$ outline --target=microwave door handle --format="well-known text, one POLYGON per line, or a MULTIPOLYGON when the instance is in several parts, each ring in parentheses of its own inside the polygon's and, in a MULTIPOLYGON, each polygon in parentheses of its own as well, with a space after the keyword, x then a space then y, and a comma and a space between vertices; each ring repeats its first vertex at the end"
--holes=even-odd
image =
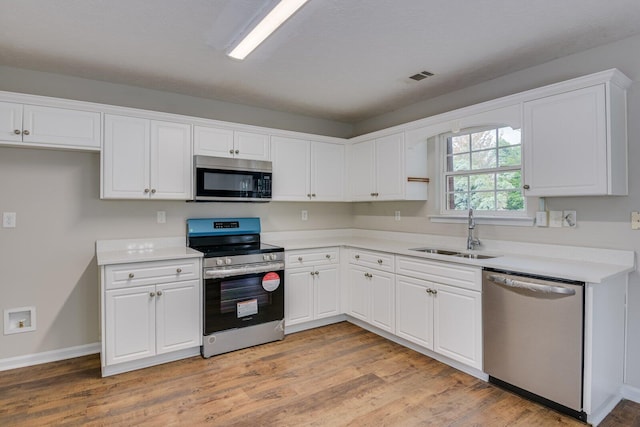
POLYGON ((536 292, 552 294, 569 295, 575 295, 575 290, 573 289, 560 286, 548 285, 534 283, 506 278, 501 276, 493 275, 489 275, 488 279, 493 282, 502 285, 514 288, 524 289, 536 292))

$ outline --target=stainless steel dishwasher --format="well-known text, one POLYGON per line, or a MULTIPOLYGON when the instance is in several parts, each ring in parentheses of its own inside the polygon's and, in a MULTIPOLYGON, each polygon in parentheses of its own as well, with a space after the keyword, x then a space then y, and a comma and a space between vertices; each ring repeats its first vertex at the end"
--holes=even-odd
POLYGON ((483 273, 483 334, 484 370, 489 376, 489 381, 586 422, 586 414, 583 410, 583 348, 584 326, 584 283, 515 273, 497 270, 486 269, 483 273))

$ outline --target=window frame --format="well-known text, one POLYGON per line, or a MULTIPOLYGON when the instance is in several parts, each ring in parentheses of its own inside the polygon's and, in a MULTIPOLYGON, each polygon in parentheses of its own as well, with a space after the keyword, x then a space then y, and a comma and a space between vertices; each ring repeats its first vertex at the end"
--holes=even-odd
MULTIPOLYGON (((447 162, 448 158, 447 147, 448 138, 507 127, 514 129, 520 129, 507 124, 488 124, 490 125, 479 126, 462 129, 456 132, 449 132, 438 135, 437 140, 437 148, 436 152, 438 157, 439 173, 438 191, 439 195, 439 215, 436 219, 466 217, 468 210, 452 210, 448 209, 448 205, 447 176, 468 176, 486 173, 496 173, 514 171, 519 171, 523 180, 524 178, 524 161, 523 156, 524 152, 523 148, 524 142, 521 135, 520 145, 521 155, 521 159, 519 167, 499 167, 474 170, 461 171, 453 174, 447 171, 447 162)), ((511 220, 518 220, 531 221, 532 216, 530 210, 531 204, 520 188, 520 190, 523 195, 524 209, 519 211, 514 211, 506 210, 502 211, 494 210, 474 210, 474 216, 477 218, 485 218, 511 220)), ((492 192, 496 193, 495 185, 492 192)))

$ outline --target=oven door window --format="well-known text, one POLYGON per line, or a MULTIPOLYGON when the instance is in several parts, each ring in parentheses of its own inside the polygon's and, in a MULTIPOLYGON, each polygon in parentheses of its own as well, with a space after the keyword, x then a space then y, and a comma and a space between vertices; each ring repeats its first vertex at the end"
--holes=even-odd
POLYGON ((205 335, 220 331, 254 325, 284 318, 284 271, 271 272, 229 277, 220 279, 205 279, 204 284, 205 288, 204 297, 204 331, 205 335))
POLYGON ((258 198, 266 198, 271 197, 271 173, 236 171, 198 168, 196 181, 197 193, 198 196, 217 197, 258 198))

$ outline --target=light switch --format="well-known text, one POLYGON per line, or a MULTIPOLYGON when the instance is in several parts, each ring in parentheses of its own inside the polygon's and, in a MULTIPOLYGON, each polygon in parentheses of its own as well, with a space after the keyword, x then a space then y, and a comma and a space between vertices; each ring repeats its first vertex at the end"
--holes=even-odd
POLYGON ((14 212, 4 212, 3 215, 3 227, 6 228, 15 228, 16 226, 16 213, 14 212))
POLYGON ((562 227, 563 223, 563 212, 561 211, 549 211, 549 227, 562 227))
POLYGON ((157 211, 157 222, 158 224, 162 224, 166 223, 166 211, 157 211))
POLYGON ((308 211, 306 210, 301 210, 301 220, 303 221, 307 221, 308 219, 308 211))

